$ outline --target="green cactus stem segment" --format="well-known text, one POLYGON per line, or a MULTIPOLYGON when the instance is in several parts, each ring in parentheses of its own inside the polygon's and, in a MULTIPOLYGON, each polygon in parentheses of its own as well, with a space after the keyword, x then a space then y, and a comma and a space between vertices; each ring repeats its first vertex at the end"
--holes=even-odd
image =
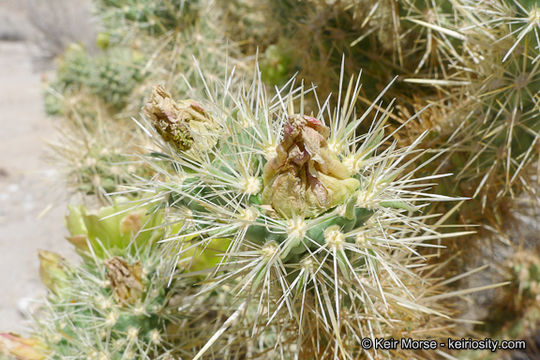
POLYGON ((150 120, 153 126, 165 141, 171 145, 178 151, 186 151, 194 147, 198 149, 203 150, 210 148, 215 144, 215 135, 216 123, 203 107, 193 100, 185 100, 178 102, 174 101, 169 92, 167 92, 163 86, 159 85, 154 88, 150 101, 144 106, 144 111, 150 120))
MULTIPOLYGON (((341 232, 348 232, 364 225, 376 211, 363 208, 351 208, 344 216, 336 215, 329 218, 314 225, 305 224, 305 232, 300 233, 296 232, 293 234, 282 234, 271 232, 262 224, 255 223, 249 227, 246 233, 246 237, 251 241, 258 243, 267 243, 271 242, 282 243, 286 242, 285 247, 281 254, 281 258, 288 261, 308 252, 308 248, 313 251, 326 243, 325 230, 331 227, 339 228, 341 232), (302 241, 306 237, 314 241, 302 241)), ((346 238, 345 241, 352 242, 355 240, 346 238)))
POLYGON ((350 171, 341 162, 336 155, 329 147, 327 141, 329 134, 329 129, 318 119, 304 115, 291 115, 284 127, 284 136, 282 141, 276 149, 277 156, 265 164, 263 173, 264 189, 262 195, 262 204, 271 205, 278 214, 285 218, 292 218, 296 216, 307 218, 312 218, 329 209, 343 203, 347 196, 353 193, 359 186, 358 180, 352 177, 350 171))

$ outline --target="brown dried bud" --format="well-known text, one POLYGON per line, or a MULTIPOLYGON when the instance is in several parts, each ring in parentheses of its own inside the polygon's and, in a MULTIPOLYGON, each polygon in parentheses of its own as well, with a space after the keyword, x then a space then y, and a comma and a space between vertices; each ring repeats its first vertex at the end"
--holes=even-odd
POLYGON ((263 204, 271 205, 282 217, 291 218, 296 216, 313 217, 328 209, 338 205, 344 201, 346 197, 357 189, 359 185, 358 180, 352 178, 350 172, 340 161, 335 153, 328 147, 327 140, 330 130, 317 119, 308 116, 293 115, 285 125, 283 139, 276 149, 277 156, 266 164, 263 172, 264 188, 262 199, 263 204))
POLYGON ((172 145, 179 151, 186 151, 194 147, 200 150, 205 150, 215 145, 216 130, 216 125, 211 116, 207 113, 203 107, 193 100, 184 100, 177 103, 162 85, 154 87, 151 99, 145 106, 143 110, 146 115, 151 121, 153 126, 166 142, 172 145))
POLYGON ((119 257, 114 257, 105 261, 104 264, 108 271, 107 275, 112 287, 114 294, 118 301, 133 304, 137 302, 141 298, 144 288, 142 281, 142 266, 140 262, 137 262, 133 265, 128 264, 125 260, 119 257))

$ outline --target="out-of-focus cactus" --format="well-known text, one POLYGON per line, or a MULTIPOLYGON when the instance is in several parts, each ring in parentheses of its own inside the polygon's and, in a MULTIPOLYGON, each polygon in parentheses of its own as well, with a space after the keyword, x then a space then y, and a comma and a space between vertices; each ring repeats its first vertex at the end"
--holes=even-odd
MULTIPOLYGON (((504 263, 505 277, 511 282, 509 286, 499 289, 497 299, 489 308, 489 316, 483 324, 477 325, 477 332, 488 336, 498 341, 514 339, 520 341, 526 341, 526 348, 517 348, 515 356, 522 356, 526 358, 535 358, 538 354, 538 349, 535 344, 538 340, 538 325, 540 321, 540 258, 534 249, 527 250, 518 250, 504 263)), ((469 351, 458 354, 460 359, 489 359, 499 359, 501 353, 485 351, 469 351)))
POLYGON ((417 106, 431 103, 440 120, 423 122, 424 126, 430 123, 435 131, 427 143, 431 148, 448 149, 447 153, 435 164, 436 168, 455 173, 457 182, 443 181, 438 191, 450 195, 468 196, 474 199, 463 206, 460 212, 462 220, 483 223, 503 234, 504 223, 509 217, 507 210, 509 201, 524 191, 535 192, 529 176, 538 160, 538 145, 540 131, 538 105, 538 94, 540 90, 540 71, 537 61, 539 51, 534 39, 535 23, 519 32, 507 22, 510 18, 518 19, 523 10, 534 12, 534 5, 529 8, 517 1, 513 3, 501 1, 483 3, 473 11, 475 2, 461 1, 453 4, 454 18, 436 18, 432 23, 414 20, 439 39, 437 43, 438 50, 452 55, 441 59, 442 73, 436 74, 425 69, 406 79, 409 83, 430 86, 438 91, 440 95, 424 97, 417 106))
POLYGON ((82 255, 91 253, 101 258, 119 251, 123 252, 132 243, 139 247, 150 246, 162 235, 164 230, 155 230, 155 227, 161 223, 163 219, 159 213, 149 213, 150 209, 148 205, 132 210, 137 205, 117 198, 114 205, 101 208, 97 211, 89 211, 85 206, 70 206, 66 221, 67 228, 70 233, 68 239, 82 255))
POLYGON ((98 9, 98 13, 107 28, 119 36, 125 36, 127 31, 134 27, 156 36, 171 31, 180 31, 186 26, 188 26, 197 20, 197 13, 198 1, 176 0, 157 1, 147 0, 98 0, 96 3, 98 9))
POLYGON ((143 69, 144 55, 135 50, 119 47, 110 48, 98 54, 92 55, 79 45, 72 45, 60 60, 56 79, 49 85, 51 89, 46 96, 47 111, 51 116, 65 113, 65 107, 56 93, 69 97, 73 96, 82 89, 86 89, 93 95, 103 100, 106 105, 117 111, 124 107, 129 96, 137 84, 143 80, 145 75, 143 69))
POLYGON ((102 32, 98 34, 96 38, 96 45, 102 50, 106 50, 110 45, 110 34, 109 34, 106 32, 102 32))
POLYGON ((11 333, 0 333, 0 356, 8 356, 8 359, 25 360, 43 360, 48 359, 49 351, 45 345, 41 341, 34 338, 23 338, 18 335, 11 333))
POLYGON ((71 44, 66 50, 60 59, 58 59, 58 68, 53 82, 47 85, 51 88, 45 92, 44 100, 46 113, 51 116, 64 114, 65 108, 61 99, 61 94, 71 94, 79 90, 90 76, 90 73, 92 69, 91 60, 85 48, 79 44, 71 44))
MULTIPOLYGON (((84 206, 70 206, 66 221, 67 228, 71 235, 66 238, 86 260, 94 257, 105 259, 124 254, 128 248, 131 252, 141 248, 152 247, 167 234, 171 236, 178 234, 184 225, 184 220, 172 222, 167 228, 162 225, 166 223, 162 210, 156 209, 150 205, 139 206, 137 202, 131 202, 116 198, 114 205, 103 207, 96 211, 90 211, 84 206)), ((175 249, 182 252, 181 262, 177 265, 184 271, 197 271, 212 267, 221 261, 221 253, 225 251, 229 243, 227 238, 214 239, 206 246, 193 246, 193 241, 186 241, 175 249)), ((119 259, 105 261, 105 266, 110 269, 125 268, 125 273, 133 274, 133 279, 138 278, 140 272, 136 265, 126 263, 119 259)), ((47 271, 47 277, 52 277, 51 271, 47 271)), ((51 254, 56 266, 56 256, 51 254)), ((44 257, 43 260, 47 260, 51 257, 44 257)))
POLYGON ((60 255, 53 252, 43 250, 39 250, 38 254, 40 261, 40 275, 42 283, 53 293, 60 296, 63 290, 67 285, 66 280, 68 276, 67 271, 69 271, 64 259, 60 255))
MULTIPOLYGON (((180 257, 159 243, 165 235, 174 236, 184 226, 182 221, 166 226, 161 225, 164 220, 161 209, 148 213, 149 205, 138 206, 134 203, 118 203, 123 200, 118 198, 115 205, 102 208, 94 214, 83 207, 71 207, 67 219, 67 226, 72 236, 67 239, 74 244, 84 260, 82 264, 76 266, 69 264, 59 255, 44 251, 40 253, 42 279, 51 293, 34 315, 35 337, 37 342, 28 350, 18 347, 11 347, 10 353, 18 354, 22 351, 40 351, 36 344, 42 344, 53 357, 65 358, 72 357, 120 359, 169 359, 193 355, 200 347, 208 332, 221 321, 221 317, 209 317, 203 322, 195 320, 210 310, 209 303, 223 301, 216 293, 205 295, 206 303, 191 298, 197 289, 197 278, 189 277, 180 278, 181 273, 192 271, 210 272, 220 262, 223 252, 229 243, 227 239, 216 239, 205 247, 193 246, 192 242, 187 241, 174 249, 184 250, 180 257)), ((46 359, 42 357, 22 357, 22 359, 46 359)), ((28 352, 29 356, 34 356, 34 352, 28 352)))
POLYGON ((144 54, 135 50, 119 48, 112 48, 105 53, 95 58, 91 75, 86 84, 96 96, 101 97, 104 101, 115 109, 122 109, 126 104, 127 99, 137 84, 141 82, 145 75, 143 70, 144 58, 144 54))
POLYGON ((130 255, 117 256, 103 260, 96 258, 87 259, 83 265, 70 267, 69 275, 63 281, 64 287, 61 296, 49 296, 48 300, 38 312, 35 319, 36 336, 46 342, 53 355, 61 358, 79 356, 90 359, 99 359, 104 356, 111 359, 119 359, 123 357, 142 359, 160 359, 167 354, 172 355, 175 348, 181 342, 170 342, 177 334, 168 332, 175 323, 179 323, 182 318, 169 302, 180 291, 173 283, 169 284, 168 266, 164 257, 155 249, 153 254, 148 251, 152 246, 130 257, 130 255))
POLYGON ((294 56, 294 52, 291 50, 290 46, 286 41, 285 45, 280 43, 269 45, 261 56, 260 63, 260 68, 263 75, 263 79, 271 85, 282 85, 293 75, 295 70, 297 70, 296 60, 294 56))

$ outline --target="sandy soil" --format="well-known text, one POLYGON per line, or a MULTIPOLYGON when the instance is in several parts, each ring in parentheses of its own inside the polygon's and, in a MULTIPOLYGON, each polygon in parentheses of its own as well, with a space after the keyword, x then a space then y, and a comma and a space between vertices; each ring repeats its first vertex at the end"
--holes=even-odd
POLYGON ((28 45, 22 42, 0 42, 0 331, 21 331, 23 327, 23 317, 20 312, 27 298, 34 298, 45 293, 39 278, 39 263, 37 255, 37 248, 52 250, 71 257, 71 247, 64 239, 63 217, 65 212, 65 189, 59 181, 53 164, 45 163, 44 158, 46 147, 43 139, 51 139, 54 133, 53 121, 45 117, 42 105, 41 75, 32 71, 28 45))

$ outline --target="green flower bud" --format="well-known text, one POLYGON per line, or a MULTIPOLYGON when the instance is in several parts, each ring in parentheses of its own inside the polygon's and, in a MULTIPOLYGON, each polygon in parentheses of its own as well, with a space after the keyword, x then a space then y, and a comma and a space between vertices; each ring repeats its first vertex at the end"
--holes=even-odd
POLYGON ((16 359, 23 360, 45 360, 47 357, 48 350, 40 340, 31 338, 23 338, 18 335, 11 333, 0 333, 0 355, 14 356, 16 359))
POLYGON ((89 246, 98 257, 104 258, 106 253, 111 251, 122 254, 133 241, 139 248, 143 246, 151 246, 155 241, 166 230, 154 228, 162 221, 162 213, 158 212, 151 214, 146 213, 151 206, 145 206, 141 208, 125 211, 135 206, 131 203, 118 203, 111 206, 103 207, 93 213, 81 206, 70 206, 66 221, 70 234, 67 238, 84 257, 89 251, 89 246))
POLYGON ((43 283, 47 288, 55 294, 59 296, 62 292, 62 289, 66 286, 67 274, 67 266, 63 257, 56 253, 43 250, 38 250, 38 254, 40 262, 40 276, 43 283))
POLYGON ((98 34, 96 38, 96 44, 100 49, 105 50, 109 47, 110 43, 110 34, 106 32, 102 32, 98 34))
POLYGON ((177 151, 187 151, 193 147, 199 150, 209 149, 216 144, 216 124, 209 114, 198 103, 193 100, 186 100, 178 102, 174 101, 171 96, 161 85, 154 87, 151 99, 144 107, 144 112, 151 121, 153 126, 163 139, 174 147, 177 151))
POLYGON ((293 115, 285 125, 283 139, 276 150, 277 156, 265 165, 263 174, 264 186, 262 197, 262 204, 271 205, 276 212, 287 219, 295 216, 306 217, 313 217, 331 208, 343 203, 359 186, 358 180, 352 178, 350 172, 340 161, 335 153, 328 147, 327 140, 329 133, 329 129, 315 118, 303 115, 293 115))
POLYGON ((66 227, 70 234, 66 239, 75 246, 76 250, 80 252, 85 252, 89 250, 88 243, 87 231, 82 213, 82 206, 68 206, 68 214, 66 217, 66 227))
POLYGON ((206 244, 195 247, 192 247, 191 243, 187 242, 186 245, 187 250, 183 251, 179 262, 179 266, 193 272, 211 269, 219 264, 222 259, 223 254, 225 254, 230 244, 230 239, 222 238, 217 238, 211 240, 206 244))

